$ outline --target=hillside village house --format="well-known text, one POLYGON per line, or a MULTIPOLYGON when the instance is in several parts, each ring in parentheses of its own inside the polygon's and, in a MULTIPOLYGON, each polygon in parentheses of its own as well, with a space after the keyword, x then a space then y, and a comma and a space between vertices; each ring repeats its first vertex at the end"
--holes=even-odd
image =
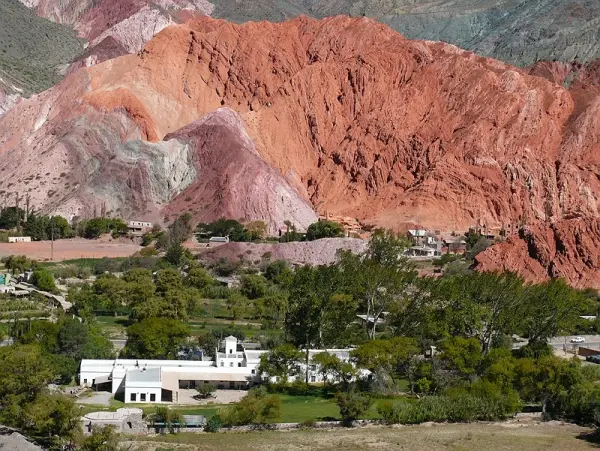
POLYGON ((442 255, 441 254, 441 241, 433 234, 423 229, 418 229, 414 230, 409 230, 407 235, 412 244, 412 246, 406 250, 405 255, 412 257, 426 257, 430 258, 442 255))
POLYGON ((138 221, 133 220, 128 222, 128 228, 130 232, 135 233, 140 233, 145 232, 153 228, 153 223, 150 222, 138 221))
MULTIPOLYGON (((107 360, 82 360, 80 368, 80 386, 91 387, 98 391, 109 391, 117 398, 127 403, 179 403, 179 390, 195 388, 204 384, 215 384, 218 389, 246 389, 263 381, 257 373, 261 355, 269 351, 261 350, 250 350, 241 345, 235 337, 229 336, 221 343, 221 349, 217 350, 215 359, 198 361, 125 359, 107 360)), ((322 377, 315 365, 309 365, 309 382, 322 382, 322 377)), ((349 361, 350 349, 334 349, 329 351, 345 361, 349 361)), ((309 358, 320 352, 326 350, 309 350, 309 358)))

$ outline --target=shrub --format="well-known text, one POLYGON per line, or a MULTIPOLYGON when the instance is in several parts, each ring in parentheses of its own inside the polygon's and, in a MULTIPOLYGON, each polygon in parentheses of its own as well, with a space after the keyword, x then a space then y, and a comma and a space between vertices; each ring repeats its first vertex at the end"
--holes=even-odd
POLYGON ((344 229, 340 224, 333 221, 325 220, 321 220, 312 224, 308 227, 306 235, 306 239, 310 241, 319 239, 323 238, 334 237, 344 237, 345 233, 344 229))
POLYGON ((450 396, 430 396, 414 401, 385 402, 377 410, 387 424, 417 424, 430 421, 437 422, 470 422, 478 420, 489 421, 503 419, 515 412, 514 395, 508 395, 505 400, 478 397, 465 393, 460 395, 450 396))
POLYGON ((32 283, 38 288, 43 291, 53 292, 57 289, 55 284, 53 275, 45 269, 40 269, 33 272, 32 277, 32 283))
POLYGON ((215 384, 202 384, 196 388, 198 394, 197 396, 202 399, 205 399, 210 397, 215 393, 217 388, 215 384))
POLYGON ((217 414, 209 418, 204 428, 204 431, 207 432, 211 433, 215 433, 219 432, 222 426, 222 422, 221 417, 217 414))
POLYGON ((234 425, 265 425, 273 423, 279 419, 281 412, 281 407, 280 398, 275 395, 268 395, 265 389, 251 389, 247 395, 236 404, 226 409, 222 413, 222 419, 225 424, 234 425))
POLYGON ((215 285, 210 285, 205 287, 202 291, 204 297, 208 299, 226 299, 230 296, 230 291, 227 286, 215 285))
POLYGON ((66 266, 60 266, 52 270, 54 276, 58 279, 62 279, 73 278, 77 277, 78 273, 78 268, 74 265, 68 265, 66 266))
POLYGON ((354 421, 364 416, 369 410, 372 404, 372 400, 369 398, 357 392, 352 392, 348 393, 336 393, 336 402, 340 410, 340 414, 344 423, 346 424, 350 424, 354 421))
POLYGON ((307 419, 300 423, 300 427, 303 429, 311 429, 315 427, 316 425, 316 420, 314 419, 307 419))

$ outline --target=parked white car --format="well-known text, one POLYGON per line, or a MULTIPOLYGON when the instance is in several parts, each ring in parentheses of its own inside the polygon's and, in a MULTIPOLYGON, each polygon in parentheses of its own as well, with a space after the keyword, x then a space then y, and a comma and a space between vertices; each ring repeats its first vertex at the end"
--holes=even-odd
POLYGON ((576 336, 570 340, 572 344, 573 343, 583 343, 585 342, 585 338, 580 336, 576 336))

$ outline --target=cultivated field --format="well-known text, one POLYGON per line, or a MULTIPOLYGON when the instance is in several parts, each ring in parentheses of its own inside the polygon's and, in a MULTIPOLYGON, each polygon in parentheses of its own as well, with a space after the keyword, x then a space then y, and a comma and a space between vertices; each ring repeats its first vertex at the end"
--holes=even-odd
POLYGON ((201 434, 185 433, 136 439, 123 442, 128 450, 148 451, 165 450, 363 450, 415 450, 432 451, 509 450, 526 451, 532 450, 557 451, 573 451, 597 449, 597 445, 587 441, 582 437, 591 430, 571 425, 559 425, 548 423, 525 426, 509 423, 499 424, 450 424, 397 427, 372 427, 357 429, 344 429, 324 431, 309 430, 301 431, 256 431, 248 433, 229 433, 201 434))
MULTIPOLYGON (((75 238, 76 239, 60 240, 54 241, 54 261, 59 261, 83 258, 123 257, 130 256, 142 248, 137 244, 120 241, 114 241, 110 242, 104 241, 75 238)), ((51 241, 37 241, 39 242, 21 243, 0 243, 0 258, 5 256, 14 255, 24 255, 31 259, 40 260, 50 260, 51 256, 51 241)))

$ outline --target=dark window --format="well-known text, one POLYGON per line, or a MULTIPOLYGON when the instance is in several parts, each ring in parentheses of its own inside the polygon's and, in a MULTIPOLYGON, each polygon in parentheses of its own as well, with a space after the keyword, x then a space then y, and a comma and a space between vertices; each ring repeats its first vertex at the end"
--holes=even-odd
POLYGON ((311 382, 315 383, 314 382, 316 381, 316 377, 315 376, 311 376, 311 382))
POLYGON ((83 383, 84 381, 84 384, 87 384, 87 379, 84 379, 83 383))
POLYGON ((143 393, 141 394, 140 395, 140 401, 145 402, 146 400, 146 395, 147 394, 143 393))
POLYGON ((240 362, 238 362, 238 367, 241 367, 242 365, 242 363, 240 362))
POLYGON ((130 401, 136 401, 136 395, 135 393, 131 393, 130 397, 130 401))
POLYGON ((156 401, 156 395, 154 394, 150 394, 150 401, 152 402, 156 401))
POLYGON ((256 370, 254 369, 252 369, 251 372, 251 374, 254 374, 252 375, 256 374, 256 370))

